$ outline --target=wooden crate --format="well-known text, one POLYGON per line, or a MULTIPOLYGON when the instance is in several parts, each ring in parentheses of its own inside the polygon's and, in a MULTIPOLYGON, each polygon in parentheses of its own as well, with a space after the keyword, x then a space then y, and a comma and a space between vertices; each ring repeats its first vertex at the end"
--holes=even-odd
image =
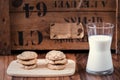
MULTIPOLYGON (((4 9, 7 16, 5 17, 8 18, 10 17, 10 20, 7 22, 8 24, 6 25, 8 30, 9 30, 8 33, 4 34, 9 38, 7 39, 5 39, 11 47, 10 51, 11 50, 50 50, 54 49, 61 50, 87 50, 89 49, 88 44, 87 35, 86 31, 85 24, 89 22, 109 22, 114 24, 115 26, 115 30, 112 45, 112 49, 116 51, 117 53, 120 49, 120 39, 118 35, 120 34, 119 32, 120 24, 120 10, 118 6, 119 6, 120 1, 116 0, 82 0, 82 4, 80 1, 80 0, 1 0, 1 2, 3 2, 8 5, 8 1, 9 1, 9 6, 7 5, 7 7, 8 8, 4 9), (53 23, 51 24, 60 23, 60 24, 67 23, 71 24, 72 23, 78 23, 76 24, 82 23, 84 28, 84 36, 83 38, 71 39, 50 39, 50 24, 53 23), (8 25, 9 23, 10 22, 10 26, 8 25), (11 37, 11 42, 10 40, 11 37), (81 3, 81 7, 80 5, 81 3)), ((2 5, 1 7, 6 6, 6 5, 2 5)), ((1 9, 0 7, 0 11, 4 11, 1 9)), ((3 35, 1 36, 4 36, 0 38, 3 38, 5 36, 3 35)), ((4 20, 5 19, 2 19, 2 23, 4 20)), ((1 40, 2 44, 5 44, 2 42, 1 40)), ((3 48, 7 48, 5 47, 3 46, 3 48)), ((3 14, 5 13, 3 12, 2 12, 3 14)), ((1 24, 4 25, 4 23, 1 24)), ((4 31, 4 30, 5 29, 1 30, 4 31)))

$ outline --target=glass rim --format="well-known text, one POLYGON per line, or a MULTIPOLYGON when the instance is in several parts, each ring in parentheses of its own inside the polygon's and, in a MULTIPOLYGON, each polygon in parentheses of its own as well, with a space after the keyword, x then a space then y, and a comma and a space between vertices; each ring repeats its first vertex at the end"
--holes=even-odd
POLYGON ((98 22, 93 23, 95 22, 92 23, 92 22, 88 23, 85 25, 89 28, 90 28, 103 29, 107 29, 114 28, 114 24, 110 23, 103 22, 99 23, 100 22, 96 23, 98 22), (100 26, 95 26, 98 24, 103 24, 100 26), (105 25, 109 25, 110 26, 105 26, 105 25), (93 26, 90 26, 91 25, 93 26))

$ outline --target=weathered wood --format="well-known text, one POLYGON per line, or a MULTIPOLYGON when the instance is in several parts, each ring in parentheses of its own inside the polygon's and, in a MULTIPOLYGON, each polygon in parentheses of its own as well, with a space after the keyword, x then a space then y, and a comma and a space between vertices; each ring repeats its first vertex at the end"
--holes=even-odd
POLYGON ((45 12, 50 11, 66 11, 64 12, 69 11, 77 11, 75 10, 80 11, 115 11, 116 5, 116 4, 115 0, 108 0, 110 1, 104 0, 82 0, 82 3, 81 6, 79 5, 81 1, 81 0, 10 0, 10 11, 13 12, 24 11, 26 8, 26 10, 28 9, 32 11, 41 11, 45 12), (110 6, 112 5, 114 4, 114 6, 110 6), (31 10, 30 8, 31 6, 31 10))
POLYGON ((6 70, 7 72, 7 68, 9 64, 11 61, 16 59, 16 56, 10 55, 12 56, 8 55, 10 56, 0 56, 0 80, 11 80, 12 78, 12 77, 7 75, 6 70))
POLYGON ((117 37, 116 49, 116 53, 120 53, 120 35, 119 37, 120 33, 120 0, 116 0, 116 5, 117 3, 116 8, 116 28, 117 32, 116 30, 117 35, 116 39, 117 37))
POLYGON ((83 54, 81 57, 81 54, 77 54, 76 56, 77 64, 78 72, 80 76, 81 79, 84 80, 119 80, 120 78, 119 74, 120 70, 120 69, 117 68, 120 67, 119 64, 120 59, 119 61, 120 55, 113 54, 113 61, 114 69, 114 73, 112 75, 104 76, 96 76, 86 73, 85 69, 86 71, 87 58, 87 54, 83 54))
POLYGON ((118 11, 120 12, 120 0, 117 0, 118 4, 117 3, 118 7, 118 11))
POLYGON ((4 76, 4 80, 11 80, 12 78, 12 77, 7 75, 6 71, 8 66, 10 62, 16 59, 16 56, 8 55, 10 56, 4 56, 4 60, 5 66, 4 64, 5 71, 4 76))
MULTIPOLYGON (((88 49, 88 43, 86 29, 85 30, 85 35, 83 39, 69 39, 55 40, 51 40, 50 37, 50 24, 53 23, 82 23, 84 26, 85 29, 85 24, 89 22, 110 22, 114 24, 116 24, 116 7, 117 5, 116 0, 108 0, 110 1, 104 0, 82 0, 83 2, 82 2, 80 6, 80 2, 81 0, 60 0, 10 0, 10 2, 8 1, 10 5, 10 21, 11 34, 12 35, 8 34, 10 36, 4 36, 5 38, 11 36, 11 42, 12 50, 26 50, 24 49, 33 50, 41 50, 60 49, 64 50, 75 49, 75 50, 82 49, 88 49), (114 6, 111 5, 115 4, 114 5, 114 6)), ((113 39, 112 48, 113 49, 118 49, 119 43, 119 41, 117 41, 119 33, 117 28, 115 26, 115 31, 113 39)), ((2 42, 3 46, 7 44, 2 41, 5 41, 3 38, 2 40, 0 43, 2 42)), ((2 14, 1 18, 3 22, 7 19, 2 18, 3 16, 2 14)), ((4 9, 3 9, 4 12, 6 10, 4 9)), ((120 4, 120 0, 118 3, 120 4)), ((8 47, 4 48, 7 49, 8 47)), ((119 11, 120 9, 120 8, 118 9, 119 11)), ((3 31, 4 33, 3 29, 1 32, 3 31)), ((8 40, 8 39, 9 38, 5 39, 8 40)), ((9 13, 9 10, 7 10, 8 11, 9 13)), ((8 5, 7 8, 8 9, 8 5)), ((1 10, 2 11, 2 7, 1 10)))
MULTIPOLYGON (((48 77, 40 78, 36 78, 20 77, 12 77, 12 79, 7 77, 11 77, 7 75, 5 77, 6 71, 6 65, 7 67, 9 63, 13 60, 15 60, 17 55, 5 56, 0 56, 0 66, 1 64, 0 69, 0 80, 119 80, 120 78, 120 64, 119 66, 120 62, 120 54, 112 54, 112 58, 114 67, 114 71, 112 75, 100 76, 91 75, 85 72, 87 71, 85 71, 87 60, 88 54, 84 54, 82 52, 78 53, 65 53, 67 57, 68 58, 74 60, 76 63, 76 70, 75 74, 71 76, 61 77, 56 77, 52 78, 48 77)), ((44 54, 39 54, 38 58, 45 58, 46 53, 42 53, 44 54)))
MULTIPOLYGON (((115 12, 49 12, 46 16, 42 17, 38 17, 36 14, 36 12, 33 12, 30 17, 31 18, 25 18, 25 14, 23 13, 10 13, 11 21, 11 29, 12 46, 12 50, 22 50, 26 49, 31 50, 38 50, 61 49, 65 50, 66 49, 88 49, 87 36, 86 30, 85 29, 85 34, 83 38, 84 39, 71 39, 55 40, 51 40, 50 37, 50 24, 53 23, 80 23, 80 22, 84 25, 84 29, 86 27, 85 24, 89 22, 110 22, 114 24, 115 24, 115 16, 116 18, 115 12)), ((116 35, 115 33, 114 35, 112 48, 115 49, 116 35)))
POLYGON ((10 32, 9 19, 9 0, 0 0, 0 54, 10 54, 10 32))
POLYGON ((120 35, 119 37, 120 33, 120 12, 118 12, 118 23, 117 28, 118 26, 117 31, 117 36, 118 34, 117 39, 117 53, 120 53, 120 35))
MULTIPOLYGON (((45 15, 47 16, 38 16, 36 12, 32 12, 30 16, 28 17, 30 18, 26 18, 25 15, 25 13, 10 13, 10 15, 11 21, 10 19, 11 24, 11 28, 17 28, 17 26, 22 25, 26 25, 27 28, 33 28, 28 26, 38 27, 34 25, 38 25, 41 27, 39 28, 44 28, 49 26, 50 23, 56 23, 54 22, 61 23, 76 23, 74 22, 78 23, 83 22, 81 23, 85 24, 89 22, 104 22, 102 21, 108 22, 115 23, 115 19, 116 15, 115 12, 49 12, 45 15)), ((21 29, 23 28, 22 26, 21 29)))

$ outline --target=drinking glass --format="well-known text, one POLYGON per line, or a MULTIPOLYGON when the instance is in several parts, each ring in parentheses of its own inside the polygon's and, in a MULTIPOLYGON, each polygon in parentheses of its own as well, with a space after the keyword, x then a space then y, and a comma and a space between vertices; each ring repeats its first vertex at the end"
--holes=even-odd
POLYGON ((87 72, 93 74, 104 75, 113 73, 114 70, 112 61, 111 52, 111 46, 113 34, 114 29, 114 25, 110 23, 89 23, 86 25, 87 29, 88 36, 89 48, 89 54, 87 63, 86 70, 87 72))

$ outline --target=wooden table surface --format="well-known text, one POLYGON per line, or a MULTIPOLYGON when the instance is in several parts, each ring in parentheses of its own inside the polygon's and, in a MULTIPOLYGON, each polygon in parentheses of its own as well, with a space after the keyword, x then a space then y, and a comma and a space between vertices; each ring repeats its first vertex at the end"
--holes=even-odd
MULTIPOLYGON (((76 53, 66 53, 67 57, 68 58, 74 60, 76 63, 76 70, 75 74, 71 76, 61 77, 52 77, 54 78, 46 77, 42 78, 38 77, 40 78, 36 78, 20 77, 12 77, 7 75, 6 72, 8 66, 11 61, 16 59, 16 55, 2 56, 0 56, 0 80, 120 80, 120 54, 112 54, 113 62, 114 66, 114 70, 115 69, 113 74, 111 75, 107 75, 103 76, 93 75, 86 73, 85 69, 86 67, 86 65, 88 54, 76 53)), ((37 58, 44 58, 45 56, 45 54, 39 54, 39 57, 37 58)))

